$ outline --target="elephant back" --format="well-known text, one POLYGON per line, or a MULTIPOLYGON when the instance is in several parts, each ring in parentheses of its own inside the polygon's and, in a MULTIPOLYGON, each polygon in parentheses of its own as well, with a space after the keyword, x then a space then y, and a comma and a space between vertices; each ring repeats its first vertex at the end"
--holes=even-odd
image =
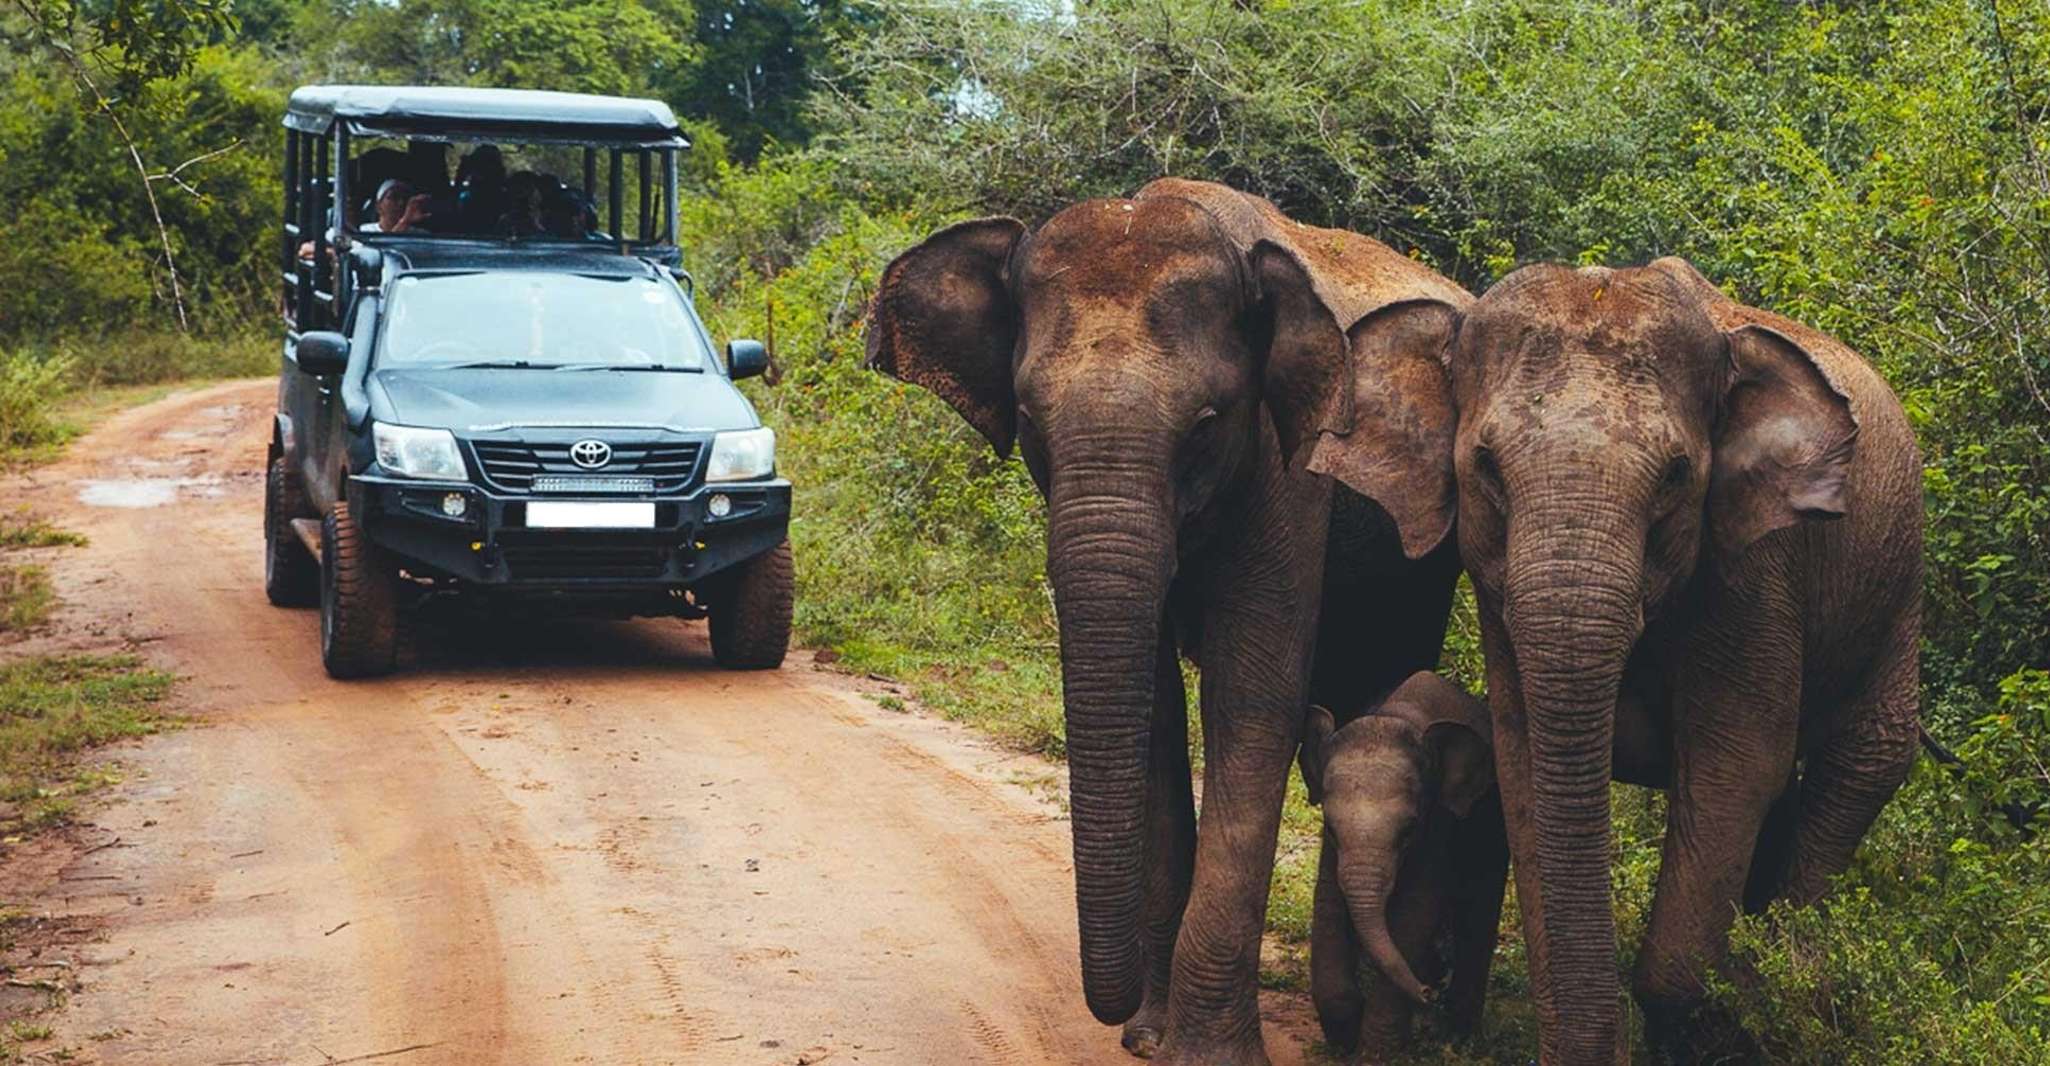
POLYGON ((1268 200, 1217 183, 1165 177, 1149 183, 1135 194, 1135 199, 1171 197, 1191 201, 1208 213, 1241 251, 1249 251, 1258 240, 1267 239, 1289 248, 1304 263, 1318 294, 1344 329, 1387 304, 1416 299, 1434 299, 1462 310, 1473 301, 1472 295, 1445 277, 1372 238, 1350 231, 1312 226, 1288 217, 1268 200))

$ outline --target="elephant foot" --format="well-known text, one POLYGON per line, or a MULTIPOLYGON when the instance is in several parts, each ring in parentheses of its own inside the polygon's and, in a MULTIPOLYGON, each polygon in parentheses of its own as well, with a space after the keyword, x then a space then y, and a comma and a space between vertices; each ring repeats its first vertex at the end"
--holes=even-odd
POLYGON ((1663 1066, 1697 1066, 1708 1063, 1747 1063, 1768 1061, 1755 1039, 1734 1016, 1726 1011, 1705 1004, 1690 1004, 1683 1006, 1654 1006, 1646 1008, 1646 1039, 1655 1060, 1663 1066))
POLYGON ((1129 1054, 1142 1059, 1152 1059, 1163 1044, 1164 1031, 1160 1026, 1135 1017, 1124 1025, 1120 1043, 1129 1054))
POLYGON ((1166 1066, 1272 1066, 1257 1032, 1250 1042, 1212 1043, 1175 1039, 1165 1043, 1155 1059, 1166 1066))

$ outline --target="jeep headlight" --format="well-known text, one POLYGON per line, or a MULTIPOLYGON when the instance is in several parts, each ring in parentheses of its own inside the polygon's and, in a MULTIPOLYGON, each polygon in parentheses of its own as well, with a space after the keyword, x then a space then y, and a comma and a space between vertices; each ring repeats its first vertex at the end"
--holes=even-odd
POLYGON ((373 424, 373 438, 377 462, 390 474, 412 478, 460 481, 467 480, 467 471, 453 435, 446 429, 411 427, 378 422, 373 424))
POLYGON ((768 426, 754 429, 719 433, 715 436, 706 469, 706 479, 709 483, 766 477, 774 472, 775 437, 773 432, 768 426))

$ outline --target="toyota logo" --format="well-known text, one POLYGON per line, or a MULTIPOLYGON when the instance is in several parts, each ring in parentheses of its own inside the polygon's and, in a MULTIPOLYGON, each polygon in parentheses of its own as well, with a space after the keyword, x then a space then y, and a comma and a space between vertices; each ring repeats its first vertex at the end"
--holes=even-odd
POLYGON ((569 456, 577 466, 587 469, 597 469, 606 466, 612 459, 612 448, 608 443, 595 439, 583 439, 570 445, 569 456))

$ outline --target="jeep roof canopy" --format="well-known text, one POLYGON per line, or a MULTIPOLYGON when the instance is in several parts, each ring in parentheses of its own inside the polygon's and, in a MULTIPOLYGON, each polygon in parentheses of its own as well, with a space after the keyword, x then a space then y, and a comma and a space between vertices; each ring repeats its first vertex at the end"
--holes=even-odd
POLYGON ((285 126, 304 133, 329 134, 338 120, 351 135, 473 140, 505 139, 535 143, 570 143, 643 148, 688 148, 671 108, 657 100, 547 91, 458 87, 318 85, 295 89, 288 102, 285 126))
POLYGON ((464 142, 542 146, 542 150, 581 148, 581 167, 571 162, 562 184, 570 186, 581 171, 579 191, 599 213, 599 228, 573 242, 586 248, 594 241, 618 254, 678 266, 677 154, 690 146, 669 106, 658 100, 536 90, 421 86, 316 85, 300 87, 290 95, 283 122, 287 132, 283 162, 282 295, 288 332, 339 327, 359 264, 355 255, 332 256, 329 249, 410 241, 451 240, 528 248, 537 255, 552 238, 516 237, 473 231, 378 236, 355 228, 357 211, 372 190, 358 187, 352 167, 359 141, 464 142))

